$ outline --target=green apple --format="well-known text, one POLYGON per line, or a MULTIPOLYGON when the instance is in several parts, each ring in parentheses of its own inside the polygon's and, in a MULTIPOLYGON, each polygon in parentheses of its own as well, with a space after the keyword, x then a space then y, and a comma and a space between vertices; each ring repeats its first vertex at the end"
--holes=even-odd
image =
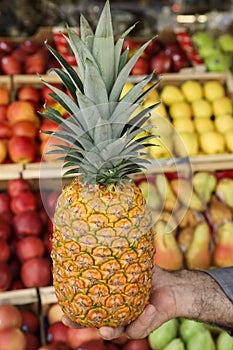
POLYGON ((191 118, 192 116, 192 109, 190 104, 186 101, 179 101, 181 102, 176 102, 170 105, 169 110, 170 117, 174 119, 179 118, 191 118))
POLYGON ((192 40, 196 45, 200 47, 201 46, 205 45, 209 43, 213 43, 214 41, 214 40, 210 34, 208 32, 204 31, 200 31, 195 33, 192 35, 192 40))
POLYGON ((229 69, 229 61, 228 57, 227 57, 221 53, 217 53, 217 52, 212 55, 210 55, 204 58, 204 63, 206 66, 207 71, 212 72, 224 72, 229 69))
POLYGON ((179 323, 179 321, 175 318, 166 322, 161 326, 150 333, 148 337, 149 344, 151 349, 154 350, 161 350, 174 339, 175 339, 178 333, 179 323))
POLYGON ((194 118, 194 125, 196 130, 199 134, 205 132, 214 130, 214 122, 209 118, 194 118))
POLYGON ((215 100, 224 96, 225 96, 225 90, 222 84, 218 81, 215 80, 211 81, 211 80, 206 82, 203 84, 204 98, 211 102, 215 100))
POLYGON ((198 333, 205 330, 204 324, 200 322, 194 321, 196 320, 184 319, 182 317, 179 331, 180 335, 184 342, 187 343, 190 338, 197 333, 198 333))
POLYGON ((214 122, 215 124, 216 130, 220 132, 221 133, 225 133, 229 130, 233 129, 233 118, 232 114, 223 114, 225 115, 220 115, 216 117, 215 118, 214 122))
POLYGON ((212 110, 212 106, 210 102, 204 99, 199 99, 201 100, 196 100, 192 102, 192 104, 193 116, 196 118, 209 118, 211 117, 213 112, 212 110))
POLYGON ((223 115, 231 114, 233 113, 232 102, 230 98, 226 96, 219 98, 213 101, 212 103, 213 111, 213 115, 216 117, 223 115))
POLYGON ((209 330, 206 329, 203 331, 195 333, 191 338, 190 337, 187 343, 187 350, 216 350, 216 348, 215 343, 211 334, 209 330))
POLYGON ((211 131, 209 131, 202 133, 199 135, 200 145, 201 150, 206 154, 213 154, 224 153, 225 151, 225 139, 223 135, 217 131, 215 130, 211 131))
POLYGON ((209 42, 199 48, 199 53, 200 55, 203 59, 208 57, 211 56, 216 56, 222 53, 217 43, 213 42, 209 42))
POLYGON ((216 340, 216 350, 233 350, 233 337, 230 336, 227 332, 223 331, 218 335, 218 336, 216 340))
POLYGON ((233 36, 229 33, 224 33, 219 36, 217 40, 218 44, 223 52, 233 53, 233 36))
POLYGON ((161 98, 163 103, 168 106, 176 102, 181 102, 185 100, 184 96, 181 90, 178 86, 169 84, 162 88, 160 95, 161 98))
POLYGON ((202 86, 200 82, 195 80, 188 80, 181 84, 181 89, 185 97, 188 102, 193 102, 193 101, 201 99, 203 96, 203 90, 202 86))

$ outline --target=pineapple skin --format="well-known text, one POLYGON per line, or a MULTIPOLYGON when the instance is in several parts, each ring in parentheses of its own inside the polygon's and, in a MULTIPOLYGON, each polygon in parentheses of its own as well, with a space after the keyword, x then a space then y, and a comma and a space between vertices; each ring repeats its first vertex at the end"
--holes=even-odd
POLYGON ((140 189, 133 181, 122 181, 110 186, 95 184, 82 184, 78 179, 74 179, 70 185, 65 186, 58 200, 54 218, 53 248, 51 254, 53 265, 53 283, 58 301, 64 313, 72 320, 83 326, 98 328, 104 326, 116 327, 127 325, 139 316, 147 304, 150 294, 154 256, 154 233, 152 216, 140 189))

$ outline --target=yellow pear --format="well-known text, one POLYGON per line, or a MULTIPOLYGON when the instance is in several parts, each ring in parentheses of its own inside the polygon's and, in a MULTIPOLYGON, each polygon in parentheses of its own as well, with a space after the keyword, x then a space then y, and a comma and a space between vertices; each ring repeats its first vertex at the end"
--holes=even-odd
POLYGON ((172 190, 170 183, 167 178, 164 174, 157 174, 155 178, 155 182, 156 188, 157 188, 162 201, 164 210, 166 210, 170 212, 172 212, 176 205, 177 201, 177 199, 173 191, 172 190))
POLYGON ((185 97, 188 102, 193 102, 193 101, 201 99, 203 96, 203 90, 202 86, 200 82, 196 80, 188 80, 181 84, 181 89, 185 97))
POLYGON ((209 203, 211 196, 215 189, 217 184, 217 179, 215 175, 209 172, 205 171, 199 171, 194 174, 193 179, 193 186, 196 193, 207 203, 209 203))
POLYGON ((123 98, 134 86, 134 84, 130 82, 126 82, 124 86, 123 87, 122 91, 121 92, 120 98, 123 98))
MULTIPOLYGON (((149 113, 151 113, 151 115, 158 115, 158 114, 163 117, 166 117, 167 119, 167 111, 165 105, 163 103, 159 103, 161 104, 159 105, 149 113)), ((159 99, 155 99, 153 100, 150 98, 149 98, 145 100, 143 104, 143 108, 145 108, 149 107, 155 103, 155 102, 159 101, 159 99)))
POLYGON ((223 85, 218 81, 214 80, 212 81, 208 81, 203 84, 204 97, 209 101, 211 102, 215 100, 224 96, 225 95, 225 91, 223 85))
POLYGON ((200 142, 200 146, 201 150, 207 154, 213 154, 224 153, 225 151, 225 140, 223 135, 217 131, 213 130, 214 131, 208 131, 200 134, 199 138, 200 142))
POLYGON ((217 185, 216 188, 216 193, 219 198, 230 207, 233 208, 233 179, 227 177, 219 180, 217 185))
POLYGON ((197 155, 198 154, 199 146, 199 141, 198 136, 196 132, 180 132, 179 134, 180 138, 176 137, 175 136, 174 143, 174 151, 177 156, 181 157, 197 155))
POLYGON ((228 267, 233 265, 233 223, 232 221, 228 221, 220 225, 217 229, 217 242, 214 247, 213 257, 214 265, 218 267, 228 267))
POLYGON ((161 209, 162 203, 162 201, 159 195, 158 189, 157 188, 154 183, 144 180, 143 180, 138 185, 142 192, 144 197, 145 198, 148 205, 152 210, 156 210, 161 209))
POLYGON ((193 234, 193 238, 190 244, 185 253, 185 262, 188 269, 206 269, 210 267, 211 261, 211 252, 210 254, 211 239, 210 230, 207 223, 205 222, 201 222, 203 223, 198 224, 195 229, 193 234))
POLYGON ((215 123, 216 130, 220 132, 220 133, 224 133, 231 129, 233 129, 233 118, 232 114, 225 114, 221 115, 215 117, 214 123, 215 123))
POLYGON ((213 110, 213 114, 216 118, 217 117, 221 115, 225 115, 228 114, 232 115, 233 110, 232 106, 232 102, 230 98, 226 96, 219 98, 213 101, 212 104, 213 110))
POLYGON ((212 109, 211 103, 204 99, 200 99, 192 102, 192 106, 193 116, 196 118, 209 118, 211 117, 213 112, 212 109))
POLYGON ((177 102, 181 102, 185 99, 183 94, 179 87, 169 84, 165 86, 164 86, 161 91, 160 96, 164 104, 169 106, 174 103, 177 102))
POLYGON ((209 118, 194 118, 194 125, 196 130, 199 134, 205 132, 214 130, 214 122, 209 118))
POLYGON ((177 132, 194 132, 195 129, 193 120, 190 118, 183 117, 181 118, 177 118, 173 120, 173 124, 177 132))
POLYGON ((232 153, 233 153, 233 129, 229 130, 224 134, 224 135, 226 146, 228 151, 232 153))
POLYGON ((179 179, 175 179, 171 180, 171 187, 173 191, 176 195, 180 201, 185 207, 193 209, 198 211, 202 211, 205 209, 205 205, 203 201, 194 191, 192 185, 189 180, 180 178, 179 179))
POLYGON ((150 142, 156 144, 156 146, 152 146, 148 148, 149 153, 151 157, 155 159, 162 158, 171 158, 172 156, 172 152, 173 144, 172 139, 169 135, 165 134, 160 134, 160 136, 159 138, 151 139, 150 142))
POLYGON ((194 227, 190 227, 188 226, 180 230, 177 239, 179 244, 183 251, 186 251, 187 249, 190 245, 192 241, 195 229, 194 227))
MULTIPOLYGON (((150 93, 147 95, 146 99, 150 99, 154 101, 159 99, 159 93, 157 89, 152 89, 150 93)), ((152 83, 148 83, 144 90, 144 91, 150 87, 151 85, 152 87, 152 83)))
POLYGON ((169 108, 169 113, 172 119, 180 118, 191 118, 192 116, 192 110, 190 104, 186 101, 177 101, 179 102, 172 103, 169 108))

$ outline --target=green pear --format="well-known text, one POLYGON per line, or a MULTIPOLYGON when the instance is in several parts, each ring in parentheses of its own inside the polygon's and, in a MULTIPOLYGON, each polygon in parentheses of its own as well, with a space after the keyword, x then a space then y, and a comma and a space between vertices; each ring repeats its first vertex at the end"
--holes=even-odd
POLYGON ((210 43, 214 44, 214 40, 210 34, 206 31, 196 31, 192 36, 192 40, 196 45, 200 47, 200 46, 204 46, 210 43))
POLYGON ((220 35, 217 41, 218 43, 218 44, 223 52, 228 52, 232 53, 233 51, 233 37, 230 33, 226 33, 221 35, 220 35))
POLYGON ((185 350, 185 347, 183 341, 179 338, 175 338, 177 339, 173 339, 168 345, 163 348, 163 350, 185 350))
POLYGON ((155 185, 151 182, 144 180, 143 181, 139 183, 139 187, 141 190, 146 201, 148 205, 151 209, 160 209, 161 207, 161 199, 159 195, 158 191, 155 185))
POLYGON ((161 350, 174 339, 175 339, 178 333, 179 323, 179 322, 176 318, 166 322, 158 328, 151 332, 148 337, 149 344, 151 349, 154 350, 161 350))
POLYGON ((203 323, 194 320, 186 319, 182 319, 181 322, 179 330, 180 334, 180 335, 185 343, 187 343, 192 336, 205 330, 205 327, 203 323))
POLYGON ((216 346, 210 331, 206 329, 203 331, 201 331, 196 333, 190 338, 189 339, 187 343, 187 350, 216 350, 216 346))
POLYGON ((230 336, 227 332, 223 331, 218 335, 218 336, 216 340, 216 350, 233 350, 233 337, 230 336))

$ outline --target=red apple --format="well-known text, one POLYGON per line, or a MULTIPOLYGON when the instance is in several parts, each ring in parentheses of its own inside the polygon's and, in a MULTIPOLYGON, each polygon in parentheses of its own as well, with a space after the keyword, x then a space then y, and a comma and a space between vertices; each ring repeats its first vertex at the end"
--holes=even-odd
POLYGON ((141 45, 142 44, 133 38, 126 38, 124 41, 122 49, 124 51, 127 47, 131 53, 132 52, 133 52, 139 49, 141 45))
POLYGON ((91 341, 103 340, 99 334, 98 330, 95 328, 86 328, 80 329, 68 328, 68 335, 67 333, 68 338, 68 342, 67 342, 71 349, 76 349, 86 342, 91 341))
POLYGON ((57 321, 59 322, 54 323, 48 327, 47 333, 46 337, 47 343, 55 343, 60 342, 67 343, 68 335, 68 327, 64 325, 61 321, 57 321))
POLYGON ((6 140, 12 137, 12 130, 9 124, 4 121, 5 122, 0 122, 0 139, 2 140, 6 140))
MULTIPOLYGON (((44 85, 41 90, 41 96, 43 103, 49 101, 54 101, 53 97, 49 94, 53 93, 53 90, 47 86, 44 85)), ((55 84, 51 84, 55 87, 61 90, 63 90, 63 88, 61 84, 53 83, 55 84)))
POLYGON ((47 119, 43 121, 40 127, 39 137, 41 141, 47 140, 47 139, 51 136, 42 132, 44 131, 56 131, 58 127, 57 123, 54 122, 47 119))
POLYGON ((40 346, 40 342, 37 336, 33 334, 29 333, 24 333, 26 338, 27 345, 26 350, 38 350, 39 346, 40 346))
POLYGON ((42 54, 37 52, 33 54, 29 56, 28 56, 25 62, 25 73, 28 74, 41 74, 45 73, 45 69, 46 67, 44 59, 42 54))
POLYGON ((40 92, 35 86, 29 85, 25 85, 21 87, 20 87, 18 91, 17 96, 18 100, 30 101, 34 101, 38 104, 40 100, 40 92))
POLYGON ((9 140, 8 145, 8 152, 10 160, 14 163, 26 164, 30 163, 34 161, 36 157, 37 147, 35 140, 35 139, 32 138, 27 136, 14 136, 9 140))
POLYGON ((50 259, 46 258, 33 258, 23 263, 21 270, 21 277, 22 281, 25 286, 30 288, 35 287, 39 287, 48 286, 51 282, 52 277, 51 268, 51 264, 50 259))
POLYGON ((25 287, 20 279, 15 279, 17 280, 14 280, 11 286, 11 290, 20 290, 25 288, 25 287))
POLYGON ((0 49, 6 53, 11 53, 14 48, 14 43, 6 40, 0 40, 0 49))
POLYGON ((106 346, 106 350, 120 350, 120 346, 117 345, 109 341, 108 340, 105 344, 106 346))
POLYGON ((10 96, 9 92, 7 88, 3 86, 0 86, 0 105, 8 105, 10 101, 10 96))
POLYGON ((131 340, 130 339, 127 343, 122 346, 122 350, 150 350, 150 348, 149 343, 147 338, 143 338, 145 339, 131 340))
POLYGON ((19 46, 20 48, 29 54, 33 54, 38 50, 39 46, 40 45, 36 42, 31 40, 25 40, 21 42, 19 46))
POLYGON ((48 309, 47 313, 47 317, 49 325, 51 325, 53 324, 61 321, 62 317, 64 314, 59 303, 54 303, 56 304, 51 304, 48 309))
POLYGON ((18 196, 12 197, 10 203, 11 209, 14 214, 19 214, 26 211, 35 211, 36 209, 37 204, 35 194, 31 191, 23 191, 25 192, 21 192, 18 196))
POLYGON ((0 104, 0 122, 5 122, 7 119, 7 113, 8 105, 0 104))
POLYGON ((23 320, 22 315, 18 307, 10 304, 1 304, 0 307, 0 321, 1 319, 0 326, 0 330, 11 327, 21 328, 23 320))
POLYGON ((38 122, 38 118, 36 114, 35 108, 29 101, 17 100, 19 101, 15 101, 11 102, 8 106, 7 113, 7 119, 10 125, 12 125, 16 122, 20 121, 21 120, 27 120, 35 123, 36 125, 38 122))
POLYGON ((11 130, 13 136, 25 136, 30 137, 34 139, 37 137, 38 131, 38 130, 35 124, 31 121, 26 120, 22 120, 17 122, 12 125, 11 130))
POLYGON ((57 343, 55 344, 48 344, 40 347, 38 350, 71 350, 70 347, 67 347, 69 346, 63 343, 57 343))
POLYGON ((11 236, 12 232, 12 227, 10 222, 0 217, 0 239, 7 240, 9 240, 11 236))
MULTIPOLYGON (((78 347, 78 349, 79 350, 107 350, 107 348, 105 344, 102 340, 93 340, 85 342, 78 347)), ((70 349, 76 350, 77 348, 72 348, 70 349)))
POLYGON ((62 53, 63 58, 72 66, 77 66, 77 62, 74 54, 73 54, 69 52, 64 52, 66 53, 62 53))
POLYGON ((26 60, 28 56, 28 53, 19 47, 17 47, 12 51, 11 56, 23 64, 26 60))
POLYGON ((53 191, 49 193, 46 199, 46 203, 44 203, 45 208, 47 211, 50 217, 53 217, 55 210, 57 202, 58 199, 61 193, 61 191, 53 191))
POLYGON ((21 330, 25 333, 37 334, 36 333, 39 328, 39 319, 35 312, 31 311, 27 309, 22 309, 20 310, 22 317, 22 321, 21 330))
POLYGON ((124 345, 129 339, 126 335, 125 333, 122 333, 119 337, 112 340, 112 343, 119 345, 124 345))
POLYGON ((150 43, 146 48, 144 52, 144 56, 145 55, 147 59, 149 59, 153 56, 157 54, 161 49, 161 45, 162 46, 159 40, 155 39, 150 42, 150 43))
POLYGON ((134 66, 131 71, 131 75, 147 75, 149 70, 149 61, 146 59, 142 57, 139 57, 139 58, 134 66))
POLYGON ((7 156, 7 146, 5 142, 3 141, 5 140, 0 140, 0 164, 4 162, 6 160, 7 156))
POLYGON ((171 64, 172 62, 169 56, 168 56, 163 52, 160 53, 153 57, 152 58, 150 62, 150 70, 152 73, 154 70, 157 75, 164 73, 167 73, 171 71, 171 64))
POLYGON ((43 227, 43 223, 38 213, 34 211, 28 210, 27 211, 21 212, 15 215, 13 219, 13 222, 15 233, 18 237, 22 237, 26 235, 39 236, 42 234, 43 227))
POLYGON ((6 240, 2 239, 0 239, 0 262, 7 262, 9 260, 11 253, 11 249, 9 244, 6 240))
MULTIPOLYGON (((43 257, 43 256, 45 252, 45 246, 43 240, 36 236, 28 236, 19 240, 16 244, 15 251, 16 249, 16 254, 21 263, 22 263, 32 258, 37 257, 43 257)), ((1 257, 1 252, 0 255, 1 257)))
POLYGON ((13 277, 12 276, 12 272, 10 267, 9 264, 2 262, 0 262, 0 292, 3 292, 9 290, 10 287, 12 282, 13 277))
POLYGON ((25 335, 19 328, 11 327, 12 328, 7 328, 0 330, 0 349, 3 350, 26 350, 27 343, 25 335))
POLYGON ((32 191, 32 187, 30 182, 27 180, 22 178, 18 178, 16 179, 12 179, 8 181, 7 188, 8 193, 10 197, 14 197, 18 196, 21 192, 30 191, 32 191))
POLYGON ((10 55, 5 55, 1 60, 1 68, 3 72, 4 73, 8 75, 12 75, 21 74, 22 72, 22 66, 20 62, 10 55))
POLYGON ((9 193, 4 192, 0 192, 0 214, 4 213, 9 211, 9 213, 11 209, 10 208, 10 197, 9 193))
POLYGON ((178 72, 182 69, 190 66, 190 63, 183 51, 180 49, 176 49, 178 50, 173 50, 170 55, 172 62, 172 69, 174 72, 178 72))

